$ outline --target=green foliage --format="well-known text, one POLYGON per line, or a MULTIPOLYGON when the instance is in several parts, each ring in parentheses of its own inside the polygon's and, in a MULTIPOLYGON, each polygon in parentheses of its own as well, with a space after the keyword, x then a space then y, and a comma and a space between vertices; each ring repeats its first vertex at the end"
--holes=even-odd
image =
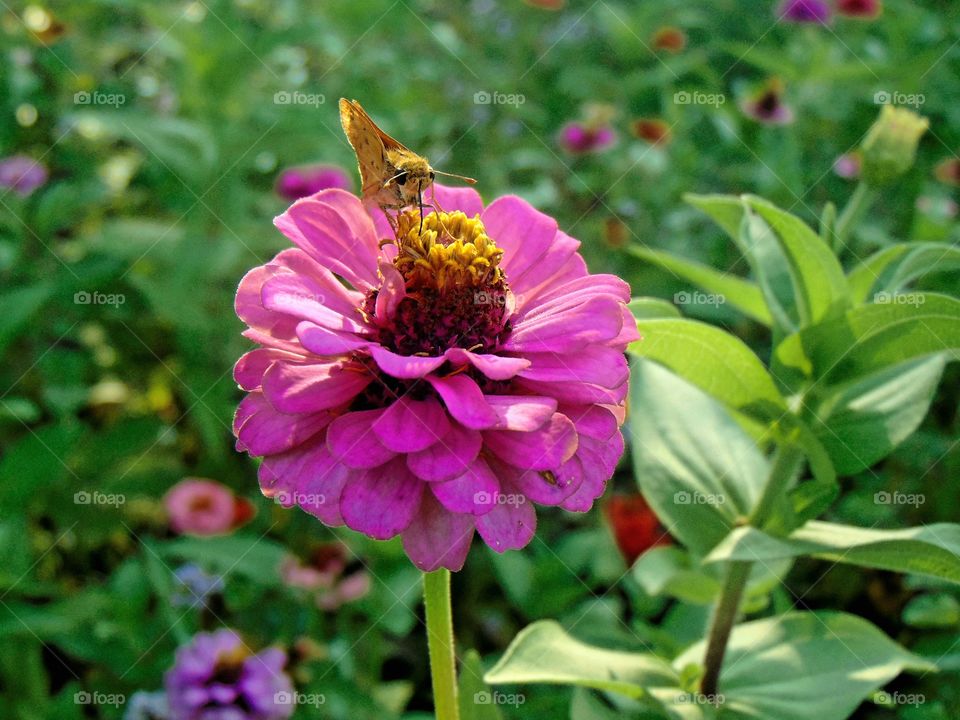
POLYGON ((296 657, 290 668, 300 692, 324 694, 324 718, 428 718, 431 700, 420 612, 420 576, 397 547, 322 528, 313 518, 281 509, 259 495, 256 464, 235 453, 230 426, 239 396, 229 368, 248 346, 232 308, 238 279, 286 246, 269 221, 288 204, 273 189, 282 169, 315 161, 355 168, 335 115, 338 96, 358 97, 385 129, 444 169, 474 176, 485 199, 516 192, 578 239, 591 271, 618 273, 639 296, 630 304, 644 338, 632 347, 628 452, 607 492, 641 489, 676 545, 651 549, 627 569, 600 510, 581 515, 544 510, 529 548, 500 555, 476 551, 454 581, 456 631, 461 648, 462 717, 466 718, 839 718, 945 720, 959 707, 957 629, 958 374, 960 250, 954 188, 935 182, 931 170, 960 145, 959 60, 948 4, 890 2, 876 22, 838 18, 828 29, 776 23, 771 3, 572 2, 556 13, 520 2, 229 0, 181 3, 52 0, 8 5, 0 23, 0 158, 23 153, 49 168, 49 182, 26 199, 0 187, 0 714, 15 720, 120 719, 126 708, 76 704, 76 692, 132 693, 160 688, 176 649, 196 631, 235 626, 253 646, 278 645, 296 657), (848 214, 852 184, 828 171, 837 156, 858 146, 877 113, 874 93, 895 91, 924 97, 920 111, 931 120, 912 169, 848 214), (234 535, 203 539, 176 537, 163 516, 162 497, 186 476, 213 477, 253 504, 257 517, 234 535), (351 569, 370 573, 372 592, 334 612, 318 609, 315 596, 281 582, 279 563, 334 538, 349 545, 351 569), (720 686, 732 698, 719 708, 694 702, 711 612, 730 560, 753 561, 720 686), (556 135, 595 101, 613 106, 617 146, 600 154, 570 155, 556 135), (872 693, 902 670, 922 667, 915 657, 851 615, 790 613, 807 605, 863 613, 942 672, 889 686, 927 696, 916 708, 872 693), (783 127, 759 125, 739 110, 754 87, 774 75, 783 79, 795 122, 783 127), (176 605, 178 567, 193 562, 225 583, 210 605, 176 605), (761 522, 754 518, 780 449, 802 453, 761 522), (471 702, 490 678, 520 684, 523 705, 471 702), (637 117, 664 119, 672 141, 652 146, 630 133, 637 117), (653 50, 652 34, 664 24, 682 28, 688 43, 680 53, 653 50), (64 25, 62 37, 42 39, 30 32, 28 13, 44 10, 64 25), (695 91, 724 97, 715 105, 674 100, 695 91), (474 101, 483 92, 523 97, 515 104, 474 101), (83 92, 123 98, 122 105, 76 100, 83 92), (277 92, 301 92, 315 103, 277 103, 277 92), (95 491, 124 500, 112 505, 77 501, 95 491))

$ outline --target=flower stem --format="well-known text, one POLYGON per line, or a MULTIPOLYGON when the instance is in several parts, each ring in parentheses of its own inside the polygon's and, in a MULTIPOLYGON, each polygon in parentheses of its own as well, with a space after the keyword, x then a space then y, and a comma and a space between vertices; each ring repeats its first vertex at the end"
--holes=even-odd
MULTIPOLYGON (((731 561, 728 565, 725 581, 711 621, 704 663, 704 672, 700 685, 701 693, 709 698, 718 695, 720 673, 727 644, 735 622, 753 562, 749 561, 731 561)), ((803 459, 803 453, 791 442, 780 446, 777 450, 767 483, 759 500, 750 515, 748 522, 752 527, 762 527, 769 517, 777 501, 787 490, 803 459)))
POLYGON ((428 643, 435 711, 437 720, 459 720, 459 714, 450 588, 450 571, 443 568, 433 572, 424 573, 424 596, 428 643))
POLYGON ((711 622, 704 665, 705 669, 701 682, 701 693, 709 698, 717 695, 720 671, 728 640, 733 627, 752 564, 745 561, 736 561, 730 563, 718 603, 711 622))
POLYGON ((835 224, 833 244, 833 250, 839 254, 845 247, 849 236, 853 229, 860 221, 871 205, 875 195, 873 189, 866 183, 861 181, 857 186, 853 194, 841 213, 835 224))

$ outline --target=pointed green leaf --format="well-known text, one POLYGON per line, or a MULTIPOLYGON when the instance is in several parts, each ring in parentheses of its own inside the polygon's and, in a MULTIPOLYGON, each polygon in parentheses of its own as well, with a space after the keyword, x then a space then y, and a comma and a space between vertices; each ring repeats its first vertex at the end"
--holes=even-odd
POLYGON ((528 626, 516 636, 501 659, 484 677, 485 682, 492 684, 539 683, 571 685, 621 693, 629 697, 640 698, 646 696, 646 687, 675 687, 678 683, 677 675, 666 661, 653 655, 610 650, 587 645, 572 637, 556 621, 544 620, 528 626))
POLYGON ((656 363, 635 357, 632 361, 630 435, 635 473, 644 495, 672 533, 697 554, 703 555, 724 538, 741 517, 748 515, 758 498, 768 473, 768 463, 755 444, 718 401, 656 363))
MULTIPOLYGON (((812 520, 785 538, 774 537, 757 529, 748 527, 737 528, 710 552, 705 561, 714 562, 737 560, 763 561, 803 556, 811 556, 834 562, 935 577, 960 584, 960 525, 945 523, 895 530, 869 529, 812 520)), ((882 492, 877 494, 877 502, 889 501, 882 492)))
MULTIPOLYGON (((930 671, 933 667, 897 644, 866 620, 841 612, 793 612, 780 616, 737 625, 731 635, 721 670, 719 691, 722 696, 717 720, 845 720, 866 697, 905 670, 930 671)), ((704 661, 705 643, 701 642, 686 651, 672 663, 677 670, 704 661)))
POLYGON ((769 374, 757 356, 737 337, 711 325, 687 319, 651 319, 638 321, 638 328, 643 336, 643 340, 632 343, 628 349, 631 354, 656 361, 692 383, 729 407, 762 420, 776 420, 787 411, 786 405, 769 374))
POLYGON ((920 277, 932 273, 960 270, 960 248, 953 245, 938 243, 899 243, 883 249, 868 258, 850 272, 848 277, 853 303, 871 302, 878 293, 894 294, 902 291, 909 284, 920 277))
POLYGON ((939 354, 900 364, 832 390, 821 402, 812 430, 828 453, 838 472, 849 475, 862 471, 888 455, 897 446, 914 432, 927 414, 945 367, 946 355, 939 354))
POLYGON ((706 265, 668 253, 638 246, 633 246, 628 250, 634 256, 664 269, 679 278, 694 284, 708 292, 722 295, 727 303, 736 308, 752 319, 768 327, 773 322, 760 290, 756 284, 734 275, 720 272, 706 265))

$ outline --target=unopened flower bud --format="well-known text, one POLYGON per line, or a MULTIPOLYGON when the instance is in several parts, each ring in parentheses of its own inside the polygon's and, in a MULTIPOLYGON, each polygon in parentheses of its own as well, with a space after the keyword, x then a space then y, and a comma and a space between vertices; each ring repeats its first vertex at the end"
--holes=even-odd
POLYGON ((870 129, 861 146, 862 156, 861 178, 868 184, 878 186, 888 183, 906 172, 914 163, 917 146, 920 138, 929 126, 929 120, 907 109, 886 105, 882 108, 880 116, 870 129))

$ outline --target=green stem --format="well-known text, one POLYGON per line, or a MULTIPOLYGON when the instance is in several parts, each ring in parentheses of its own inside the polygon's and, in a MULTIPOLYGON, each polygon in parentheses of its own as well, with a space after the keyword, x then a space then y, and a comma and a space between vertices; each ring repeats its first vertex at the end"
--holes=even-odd
POLYGON ((720 597, 711 622, 704 665, 705 669, 701 682, 701 693, 709 698, 717 696, 720 671, 728 640, 738 613, 740 602, 750 573, 752 562, 734 561, 729 564, 720 597))
POLYGON ((450 572, 445 568, 424 574, 424 599, 432 682, 435 710, 437 720, 459 720, 459 714, 450 590, 450 572))
POLYGON ((874 190, 862 180, 857 186, 853 194, 837 220, 834 231, 833 248, 838 254, 845 247, 850 234, 855 226, 860 222, 872 203, 875 195, 874 190))
MULTIPOLYGON (((726 577, 711 622, 704 661, 704 673, 700 685, 701 693, 709 698, 718 695, 720 672, 728 641, 738 614, 740 605, 753 563, 749 561, 731 561, 728 566, 726 577)), ((803 454, 794 444, 786 443, 777 449, 769 477, 762 495, 748 518, 749 526, 762 527, 769 517, 777 501, 787 490, 803 460, 803 454)))

